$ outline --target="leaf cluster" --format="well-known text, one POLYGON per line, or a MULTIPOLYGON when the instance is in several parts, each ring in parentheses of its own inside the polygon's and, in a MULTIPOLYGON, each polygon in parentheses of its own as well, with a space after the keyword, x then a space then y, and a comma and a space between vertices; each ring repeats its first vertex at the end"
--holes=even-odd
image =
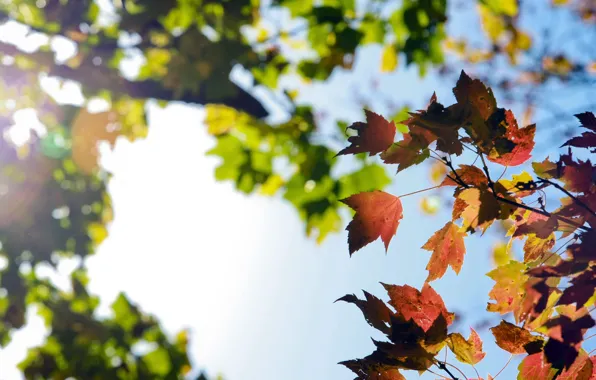
MULTIPOLYGON (((382 301, 367 293, 365 301, 349 295, 340 299, 355 304, 362 310, 369 324, 387 334, 392 343, 376 343, 377 351, 365 358, 342 363, 357 374, 359 379, 385 379, 402 378, 394 372, 402 369, 427 370, 433 365, 455 378, 446 365, 435 357, 442 346, 447 344, 459 362, 474 365, 485 357, 479 337, 473 330, 468 340, 456 333, 447 334, 449 319, 440 296, 428 284, 441 278, 449 266, 458 274, 464 262, 466 237, 476 232, 484 233, 497 221, 510 223, 506 235, 510 240, 505 249, 511 251, 514 240, 523 240, 523 260, 511 260, 501 264, 487 274, 495 282, 486 311, 512 316, 515 323, 504 321, 491 329, 498 346, 513 355, 525 355, 519 367, 518 379, 591 379, 596 358, 582 348, 586 333, 596 325, 590 313, 596 307, 596 198, 595 165, 588 159, 578 158, 572 148, 586 149, 593 153, 595 146, 596 118, 589 112, 575 115, 587 131, 563 144, 568 150, 555 161, 532 162, 533 174, 522 172, 510 180, 492 177, 490 168, 497 165, 505 168, 525 164, 530 158, 534 146, 535 124, 520 129, 512 112, 498 107, 491 89, 463 72, 453 90, 457 103, 444 107, 434 94, 427 109, 412 113, 403 123, 410 128, 400 141, 394 142, 396 125, 367 110, 367 121, 354 123, 351 127, 357 134, 349 139, 350 146, 340 151, 339 155, 366 152, 371 155, 379 154, 386 164, 398 164, 398 172, 429 159, 440 161, 447 169, 439 188, 454 188, 452 218, 421 247, 432 252, 427 268, 428 276, 421 292, 408 286, 385 285, 396 313, 390 311, 382 301), (474 163, 455 166, 453 160, 462 154, 465 148, 474 154, 474 163), (547 207, 546 197, 554 192, 563 194, 558 207, 547 207), (402 325, 395 326, 398 317, 409 321, 408 330, 411 335, 395 335, 402 325), (439 315, 444 317, 439 335, 434 327, 439 315), (434 331, 432 348, 428 346, 428 331, 434 331), (415 349, 404 350, 412 344, 415 349)), ((387 248, 403 216, 400 197, 378 191, 354 194, 343 201, 357 212, 347 228, 350 255, 380 237, 387 248)))

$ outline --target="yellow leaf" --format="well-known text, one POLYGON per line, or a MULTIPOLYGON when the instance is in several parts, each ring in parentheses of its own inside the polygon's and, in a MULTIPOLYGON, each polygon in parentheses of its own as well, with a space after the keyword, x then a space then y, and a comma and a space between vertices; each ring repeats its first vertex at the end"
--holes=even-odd
POLYGON ((503 242, 499 242, 494 245, 492 255, 493 261, 496 266, 502 266, 508 263, 512 258, 512 256, 508 244, 503 242))
POLYGON ((106 227, 102 224, 98 223, 90 223, 88 227, 88 234, 92 241, 94 245, 98 245, 108 236, 108 232, 106 227))
POLYGON ((383 50, 382 54, 381 67, 381 72, 391 72, 395 70, 398 64, 398 58, 396 48, 392 45, 386 45, 383 50))
POLYGON ((271 196, 273 196, 284 184, 284 179, 280 176, 275 174, 270 176, 269 177, 265 183, 261 186, 260 193, 264 195, 271 196))
POLYGON ((430 215, 434 214, 438 212, 440 207, 440 201, 439 197, 435 196, 430 196, 422 199, 420 205, 423 212, 430 215))
POLYGON ((431 176, 431 180, 434 184, 439 185, 444 180, 446 175, 447 175, 447 169, 446 165, 442 162, 435 161, 432 165, 430 170, 431 176))
POLYGON ((207 125, 209 133, 216 136, 227 133, 231 129, 239 124, 245 124, 247 120, 243 115, 239 113, 234 109, 226 106, 209 104, 205 107, 206 111, 205 124, 207 125))

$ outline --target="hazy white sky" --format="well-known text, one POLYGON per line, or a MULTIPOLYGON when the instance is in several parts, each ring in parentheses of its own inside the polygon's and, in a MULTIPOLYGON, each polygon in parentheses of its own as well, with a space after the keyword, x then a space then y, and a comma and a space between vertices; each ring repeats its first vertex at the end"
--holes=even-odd
MULTIPOLYGON (((367 324, 356 306, 332 302, 349 292, 361 296, 361 288, 385 298, 380 282, 421 286, 424 280, 429 253, 419 249, 434 231, 443 226, 449 211, 433 217, 421 215, 418 204, 421 196, 404 197, 404 218, 386 256, 381 243, 376 242, 349 258, 345 232, 332 236, 321 247, 304 237, 302 222, 291 206, 279 198, 270 199, 239 194, 229 183, 215 183, 212 172, 218 160, 203 155, 215 143, 205 132, 201 122, 203 115, 200 108, 174 104, 164 109, 150 107, 150 136, 133 144, 119 140, 114 150, 103 155, 103 164, 115 174, 109 185, 115 208, 115 219, 110 228, 110 235, 89 263, 92 291, 101 297, 104 312, 119 291, 124 291, 146 311, 156 314, 171 333, 187 326, 192 330, 192 358, 199 367, 206 368, 211 375, 222 372, 228 380, 258 380, 349 379, 352 374, 336 362, 364 356, 374 350, 370 337, 380 338, 367 324)), ((484 310, 493 281, 482 275, 490 269, 489 248, 493 241, 490 236, 468 239, 464 268, 457 278, 452 271, 433 285, 443 296, 449 309, 464 313, 465 317, 459 328, 467 336, 470 324, 478 320, 478 310, 484 310)), ((364 117, 354 104, 351 92, 354 86, 373 96, 367 88, 370 79, 378 76, 380 47, 368 47, 362 53, 353 73, 335 73, 329 85, 306 87, 301 95, 335 117, 355 121, 364 117)), ((451 102, 451 83, 441 84, 433 76, 419 82, 415 70, 403 70, 383 77, 378 92, 400 101, 407 100, 416 107, 423 107, 434 89, 442 101, 451 102)), ((16 333, 12 345, 0 351, 0 380, 16 380, 21 378, 14 365, 25 357, 26 347, 40 342, 44 331, 40 321, 32 315, 28 327, 16 333)), ((430 186, 425 167, 399 174, 388 191, 402 194, 430 186)), ((497 349, 486 330, 480 330, 489 359, 477 366, 482 376, 496 374, 509 356, 497 349)), ((509 380, 517 365, 513 363, 501 377, 509 380)), ((408 379, 417 379, 418 374, 407 373, 408 379)), ((465 374, 472 377, 473 371, 468 367, 465 374)), ((383 112, 381 103, 372 108, 383 112)))

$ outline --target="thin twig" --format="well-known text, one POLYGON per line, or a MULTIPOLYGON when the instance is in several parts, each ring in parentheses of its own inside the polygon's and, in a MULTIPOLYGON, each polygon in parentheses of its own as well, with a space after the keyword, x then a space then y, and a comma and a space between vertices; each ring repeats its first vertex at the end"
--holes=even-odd
POLYGON ((547 261, 553 256, 559 253, 560 250, 564 248, 574 240, 577 240, 578 238, 577 236, 573 236, 565 242, 550 255, 543 260, 540 264, 541 265, 545 263, 547 261))
POLYGON ((550 184, 551 185, 563 192, 572 199, 576 203, 580 206, 587 210, 589 212, 594 216, 596 217, 596 212, 595 212, 586 204, 580 200, 575 196, 558 184, 549 180, 544 178, 538 177, 538 179, 544 183, 550 184))
POLYGON ((547 212, 537 209, 530 207, 523 203, 518 203, 502 197, 497 195, 496 193, 493 193, 496 199, 502 202, 534 212, 550 218, 553 217, 557 219, 587 232, 591 232, 592 228, 581 225, 574 221, 565 217, 547 212))
POLYGON ((436 185, 438 186, 435 186, 428 188, 412 192, 397 196, 397 198, 401 198, 412 195, 423 192, 435 189, 440 187, 440 185, 436 185))
POLYGON ((438 376, 443 379, 447 379, 449 380, 450 378, 446 376, 435 372, 429 369, 425 370, 427 371, 437 376, 438 376))
POLYGON ((499 370, 495 376, 493 376, 493 379, 495 379, 499 376, 498 375, 502 373, 509 364, 514 356, 512 355, 511 354, 508 360, 503 367, 499 370))
POLYGON ((453 375, 446 366, 445 363, 437 360, 437 361, 435 364, 436 366, 442 370, 443 370, 449 375, 451 379, 456 380, 458 380, 458 378, 453 375))

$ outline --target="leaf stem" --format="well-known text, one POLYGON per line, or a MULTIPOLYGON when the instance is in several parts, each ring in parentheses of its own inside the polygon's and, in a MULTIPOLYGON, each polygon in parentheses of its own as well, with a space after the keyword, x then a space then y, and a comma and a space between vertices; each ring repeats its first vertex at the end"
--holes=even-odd
POLYGON ((397 196, 397 198, 402 198, 408 196, 435 189, 440 187, 440 185, 439 185, 428 188, 424 189, 423 189, 409 193, 408 193, 401 195, 397 196))
POLYGON ((497 373, 493 378, 494 379, 496 379, 500 373, 502 373, 509 364, 514 356, 512 355, 511 354, 508 360, 505 364, 497 373))

